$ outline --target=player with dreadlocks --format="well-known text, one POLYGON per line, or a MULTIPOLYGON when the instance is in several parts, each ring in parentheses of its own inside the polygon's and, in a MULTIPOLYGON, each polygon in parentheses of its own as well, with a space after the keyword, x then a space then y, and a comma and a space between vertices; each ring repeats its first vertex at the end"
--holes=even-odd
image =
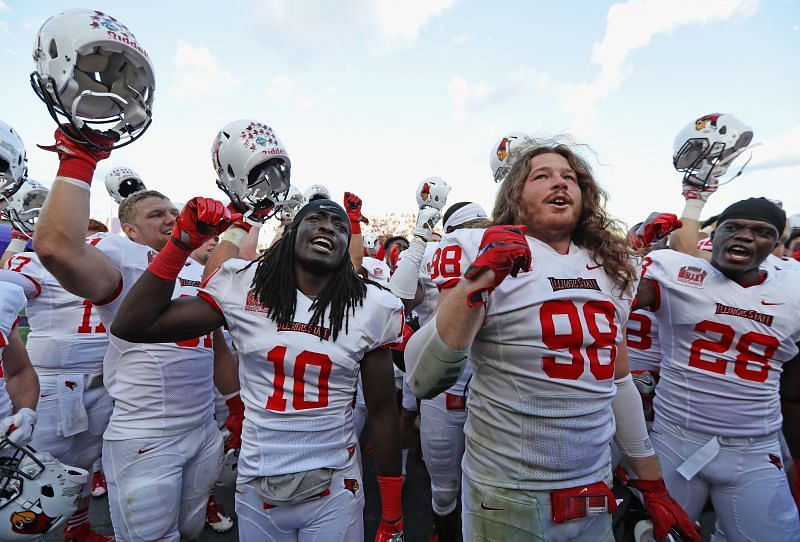
POLYGON ((399 424, 394 402, 392 360, 384 346, 401 341, 403 313, 400 301, 387 291, 357 276, 349 259, 350 222, 344 208, 329 200, 312 201, 299 211, 284 236, 254 263, 232 258, 210 276, 196 298, 171 299, 174 277, 192 250, 227 227, 233 221, 229 210, 213 199, 196 198, 187 204, 172 231, 172 239, 134 286, 112 327, 112 334, 135 341, 185 340, 227 324, 239 352, 242 401, 245 406, 236 500, 241 541, 301 539, 358 540, 363 538, 363 496, 352 417, 352 399, 358 375, 362 372, 383 506, 383 517, 375 541, 401 540, 402 527, 399 424), (151 302, 145 304, 134 302, 143 296, 151 302))

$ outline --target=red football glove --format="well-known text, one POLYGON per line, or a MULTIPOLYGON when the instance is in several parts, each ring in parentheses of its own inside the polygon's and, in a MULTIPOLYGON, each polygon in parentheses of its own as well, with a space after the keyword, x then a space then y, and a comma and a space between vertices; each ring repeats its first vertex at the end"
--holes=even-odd
POLYGON ((674 213, 659 213, 655 212, 650 214, 646 220, 630 235, 629 239, 634 249, 639 250, 644 248, 648 248, 653 244, 663 239, 673 231, 681 228, 683 224, 674 213))
POLYGON ((380 523, 373 542, 388 542, 403 541, 403 525, 401 495, 402 491, 403 480, 403 476, 377 476, 378 483, 381 496, 382 515, 380 523))
POLYGON ((694 542, 701 542, 698 528, 693 524, 681 506, 669 495, 663 479, 649 480, 636 479, 628 481, 629 485, 639 490, 643 495, 645 508, 653 524, 653 533, 658 542, 664 541, 670 530, 674 529, 694 542))
POLYGON ((494 272, 494 280, 491 286, 472 291, 467 295, 467 304, 472 307, 487 303, 489 294, 510 274, 514 278, 521 271, 530 271, 531 261, 531 251, 525 236, 526 226, 510 226, 504 225, 489 227, 485 231, 480 244, 478 256, 467 269, 464 275, 465 279, 472 279, 489 270, 494 272))
POLYGON ((351 224, 351 229, 353 234, 361 234, 360 223, 362 222, 369 225, 369 220, 361 214, 362 200, 356 195, 349 192, 345 192, 344 197, 344 206, 351 224))
POLYGON ((193 250, 199 247, 209 239, 218 235, 229 227, 235 221, 241 221, 241 214, 232 215, 231 211, 220 202, 211 198, 195 197, 186 204, 178 217, 172 232, 172 239, 179 247, 193 250))
MULTIPOLYGON (((55 130, 55 144, 48 146, 38 145, 41 149, 57 153, 60 163, 57 176, 65 177, 81 181, 90 186, 97 162, 110 156, 110 151, 93 149, 68 137, 65 132, 73 130, 69 125, 63 125, 55 130)), ((102 133, 92 130, 85 130, 81 132, 92 142, 103 146, 112 146, 119 138, 118 134, 111 132, 102 133)))
POLYGON ((244 220, 241 213, 237 210, 235 206, 231 202, 227 207, 231 214, 232 219, 231 223, 229 227, 237 227, 242 229, 249 233, 252 227, 252 225, 244 220))
POLYGON ((225 442, 225 450, 236 449, 241 449, 241 441, 242 425, 244 418, 244 406, 239 393, 226 400, 229 412, 225 424, 226 428, 230 433, 225 442))

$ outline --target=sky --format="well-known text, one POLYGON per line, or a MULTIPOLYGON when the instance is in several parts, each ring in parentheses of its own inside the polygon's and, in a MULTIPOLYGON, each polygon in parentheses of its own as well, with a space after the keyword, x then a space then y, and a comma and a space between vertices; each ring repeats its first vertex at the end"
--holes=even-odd
MULTIPOLYGON (((250 0, 172 2, 141 0, 68 5, 101 10, 123 22, 148 52, 155 69, 156 87, 152 126, 142 138, 99 164, 92 192, 92 215, 101 220, 117 212, 101 182, 110 167, 128 166, 140 173, 147 185, 182 203, 197 195, 224 198, 215 183, 209 148, 218 130, 229 121, 247 118, 270 124, 288 149, 292 165, 292 183, 302 190, 312 184, 326 184, 338 200, 346 189, 363 197, 365 215, 415 212, 415 187, 426 176, 441 176, 453 187, 448 201, 478 201, 491 211, 496 188, 488 162, 493 144, 505 133, 520 131, 537 135, 568 134, 588 147, 596 176, 609 195, 610 213, 632 225, 654 211, 681 213, 681 175, 672 168, 673 139, 681 128, 702 114, 732 113, 754 129, 756 146, 744 174, 719 189, 706 206, 705 217, 746 196, 780 198, 789 215, 800 212, 800 73, 796 67, 800 44, 800 0, 630 0, 616 3, 598 0, 547 1, 409 0, 250 0)), ((0 0, 0 118, 20 132, 28 150, 30 176, 49 185, 57 168, 56 156, 35 146, 51 143, 55 124, 29 86, 32 44, 42 21, 66 8, 62 1, 0 0)), ((750 154, 745 152, 730 170, 734 173, 750 154)))

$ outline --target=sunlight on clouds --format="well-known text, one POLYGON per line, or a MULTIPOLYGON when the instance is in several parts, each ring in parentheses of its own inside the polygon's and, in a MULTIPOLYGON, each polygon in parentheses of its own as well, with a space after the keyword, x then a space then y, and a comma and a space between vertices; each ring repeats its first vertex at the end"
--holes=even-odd
POLYGON ((285 74, 281 74, 272 78, 271 83, 265 92, 265 96, 274 103, 283 104, 289 103, 297 113, 304 113, 313 110, 318 104, 320 100, 319 96, 313 95, 307 95, 299 90, 297 84, 285 74))
POLYGON ((10 11, 10 9, 8 5, 2 0, 0 0, 0 12, 6 12, 10 11))
POLYGON ((753 151, 753 158, 748 168, 752 170, 762 170, 776 168, 800 166, 800 147, 797 142, 800 140, 800 125, 797 125, 785 132, 767 140, 762 142, 762 146, 756 147, 753 151))
POLYGON ((221 96, 228 90, 240 86, 242 80, 222 68, 209 50, 202 46, 197 46, 178 40, 174 61, 177 68, 177 83, 172 86, 168 92, 171 96, 182 98, 206 95, 221 96))
POLYGON ((403 42, 413 43, 422 27, 432 18, 437 16, 453 6, 455 0, 381 0, 370 3, 375 11, 377 21, 381 29, 383 36, 391 40, 399 40, 403 42))

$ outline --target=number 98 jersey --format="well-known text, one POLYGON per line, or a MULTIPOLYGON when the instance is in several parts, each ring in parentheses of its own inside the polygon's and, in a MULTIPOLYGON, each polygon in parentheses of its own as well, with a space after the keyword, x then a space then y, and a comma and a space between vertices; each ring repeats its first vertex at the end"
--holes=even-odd
POLYGON ((779 383, 782 364, 797 356, 800 337, 800 275, 797 271, 768 269, 766 280, 746 288, 727 278, 707 261, 669 250, 654 251, 645 259, 643 276, 656 282, 659 295, 655 312, 660 321, 659 334, 662 350, 661 376, 655 401, 656 418, 694 431, 721 436, 738 437, 764 436, 780 430, 782 420, 780 406, 779 383))
MULTIPOLYGON (((555 489, 596 482, 608 473, 610 461, 609 443, 615 431, 611 403, 615 394, 614 363, 632 304, 632 290, 623 293, 586 250, 571 244, 568 254, 561 255, 539 240, 527 236, 532 255, 532 271, 506 278, 489 297, 484 324, 477 334, 469 352, 474 374, 471 382, 465 431, 467 442, 463 465, 466 474, 478 482, 496 486, 536 490, 555 489)), ((464 229, 445 236, 431 264, 431 277, 442 290, 454 286, 477 255, 484 229, 464 229)))
POLYGON ((208 279, 198 295, 215 307, 224 317, 239 354, 240 395, 246 408, 238 467, 240 483, 258 477, 303 472, 318 468, 343 469, 355 460, 355 448, 358 444, 353 425, 352 406, 361 361, 366 353, 401 341, 404 321, 402 302, 388 291, 370 284, 362 305, 349 314, 347 329, 341 329, 334 342, 327 317, 318 325, 310 325, 312 299, 297 291, 295 315, 292 322, 275 322, 267 316, 266 310, 254 296, 251 289, 256 265, 243 269, 249 262, 237 259, 227 261, 208 279))

